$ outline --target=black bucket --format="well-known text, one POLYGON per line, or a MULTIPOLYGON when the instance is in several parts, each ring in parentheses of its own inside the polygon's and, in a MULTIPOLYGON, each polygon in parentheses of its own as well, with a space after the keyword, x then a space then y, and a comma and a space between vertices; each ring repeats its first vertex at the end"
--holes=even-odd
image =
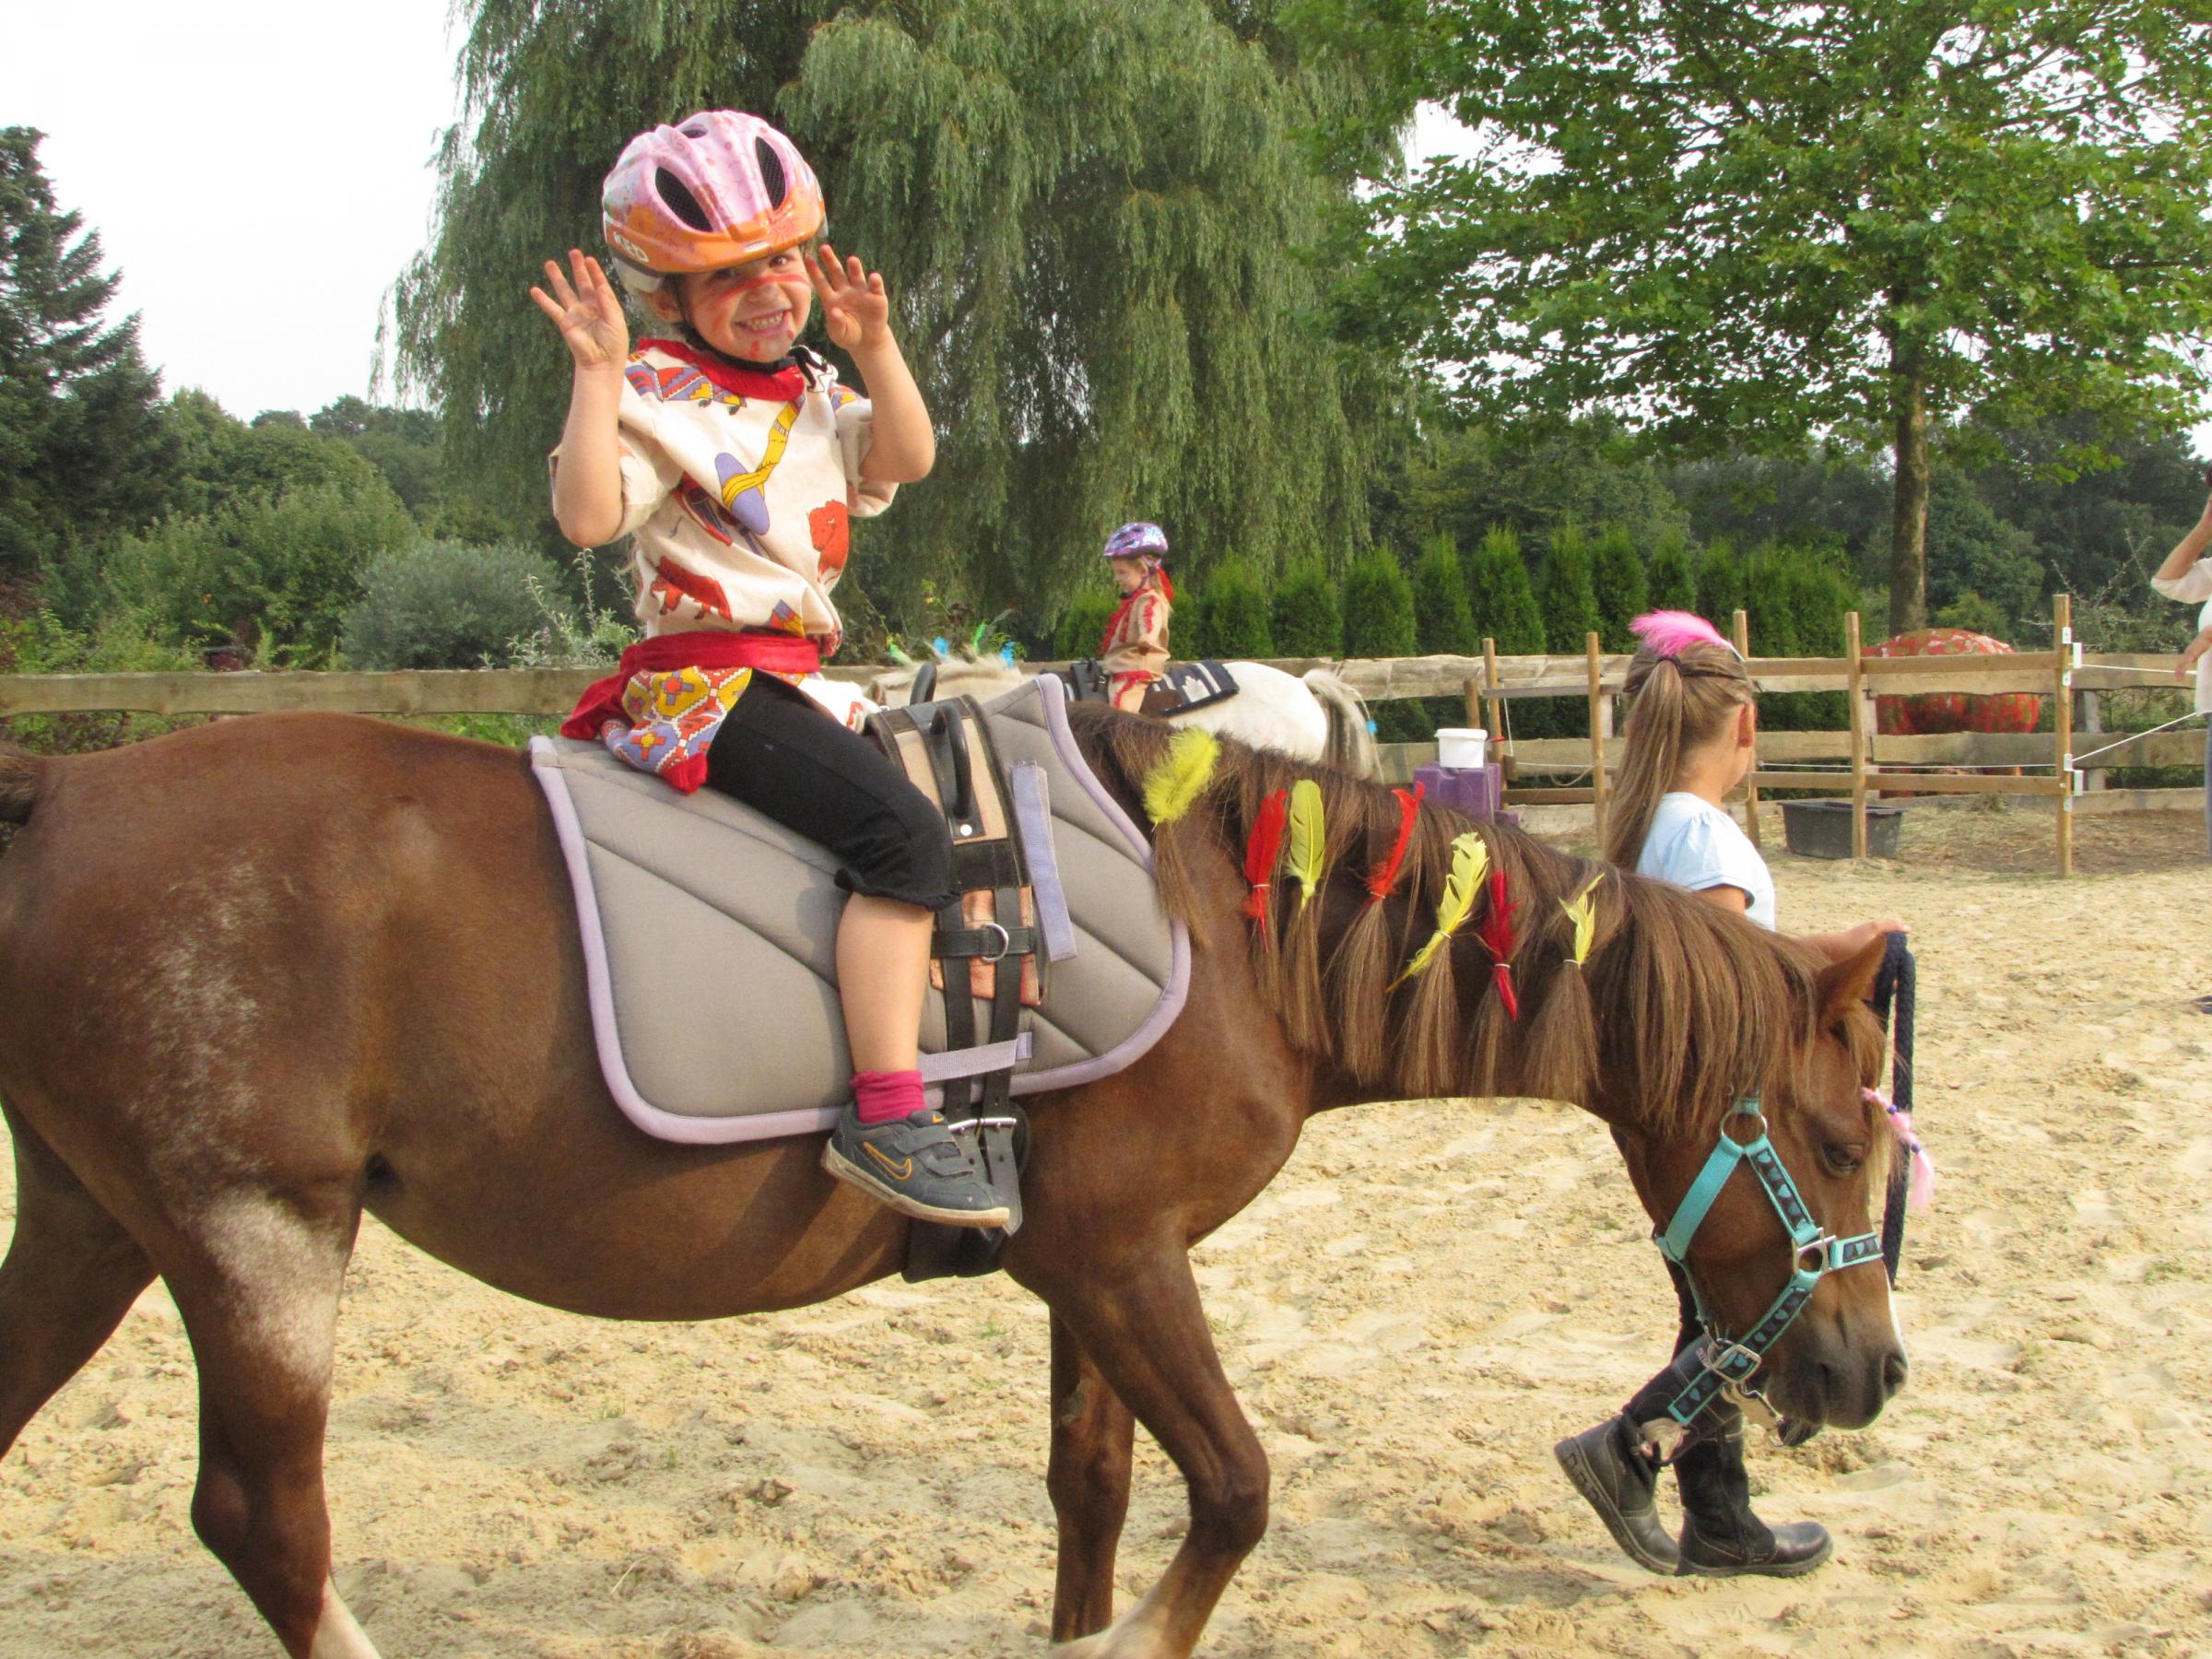
MULTIPOLYGON (((1850 802, 1829 799, 1787 800, 1781 804, 1784 825, 1785 844, 1791 853, 1812 857, 1841 859, 1852 857, 1852 807, 1850 802)), ((1892 859, 1897 856, 1903 807, 1871 804, 1866 806, 1868 856, 1892 859)))

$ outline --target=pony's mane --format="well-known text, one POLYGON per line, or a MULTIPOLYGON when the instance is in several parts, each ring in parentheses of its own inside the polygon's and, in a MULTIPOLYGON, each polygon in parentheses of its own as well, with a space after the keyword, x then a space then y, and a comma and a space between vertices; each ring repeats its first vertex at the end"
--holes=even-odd
MULTIPOLYGON (((1799 1097, 1821 1031, 1816 959, 1795 942, 1741 922, 1674 886, 1563 853, 1516 830, 1423 806, 1394 889, 1360 928, 1367 872, 1397 835, 1401 811, 1390 788, 1223 740, 1212 781, 1193 810, 1154 831, 1164 905, 1182 921, 1198 919, 1197 872, 1207 860, 1241 866, 1249 831, 1268 794, 1309 777, 1322 788, 1328 859, 1319 927, 1289 928, 1296 886, 1277 878, 1273 948, 1254 951, 1255 967, 1297 1043, 1335 1064, 1363 1085, 1406 1097, 1531 1095, 1597 1106, 1602 1078, 1607 1105, 1657 1133, 1705 1132, 1738 1096, 1799 1097), (1392 984, 1432 929, 1458 835, 1477 829, 1516 908, 1512 969, 1521 1005, 1519 1020, 1509 1020, 1492 986, 1493 959, 1477 935, 1489 907, 1487 892, 1421 979, 1392 984), (1573 923, 1562 908, 1598 875, 1594 940, 1584 966, 1572 963, 1573 923)), ((1166 753, 1169 733, 1158 723, 1078 707, 1070 711, 1082 747, 1144 822, 1135 802, 1143 779, 1166 753)), ((1844 1038, 1860 1081, 1872 1083, 1880 1060, 1879 1030, 1870 1016, 1846 1021, 1844 1038)))

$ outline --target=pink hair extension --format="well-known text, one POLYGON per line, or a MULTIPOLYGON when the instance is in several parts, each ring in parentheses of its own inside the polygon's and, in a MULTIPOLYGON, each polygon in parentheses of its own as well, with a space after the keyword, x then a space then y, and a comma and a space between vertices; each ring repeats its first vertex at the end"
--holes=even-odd
POLYGON ((1892 1103, 1885 1091, 1866 1089, 1862 1092, 1867 1102, 1881 1106, 1887 1113, 1900 1147, 1908 1152, 1910 1159, 1910 1177, 1908 1190, 1908 1208, 1924 1213, 1932 1207, 1936 1181, 1936 1171, 1932 1158, 1913 1130, 1911 1113, 1892 1103))
POLYGON ((1660 656, 1673 658, 1690 643, 1709 643, 1718 645, 1735 654, 1735 647, 1711 622, 1692 613, 1676 610, 1648 612, 1631 620, 1630 630, 1643 645, 1660 656))

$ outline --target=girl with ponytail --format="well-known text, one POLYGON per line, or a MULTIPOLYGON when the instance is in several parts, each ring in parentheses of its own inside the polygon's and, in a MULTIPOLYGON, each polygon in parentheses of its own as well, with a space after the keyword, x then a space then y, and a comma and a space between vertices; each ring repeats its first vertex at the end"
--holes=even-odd
MULTIPOLYGON (((1763 860, 1723 805, 1753 765, 1757 688, 1735 647, 1707 621, 1687 612, 1656 612, 1630 625, 1640 642, 1625 685, 1630 705, 1604 852, 1607 862, 1689 888, 1715 905, 1770 929, 1776 927, 1774 887, 1763 860)), ((1684 1431, 1665 1413, 1683 1384, 1672 1365, 1645 1385, 1620 1414, 1556 1445, 1564 1470, 1627 1554, 1652 1571, 1680 1574, 1792 1576, 1811 1571, 1830 1558, 1832 1541, 1816 1522, 1770 1527, 1750 1511, 1740 1410, 1720 1400, 1684 1431), (1661 1526, 1654 1500, 1662 1463, 1677 1472, 1685 1519, 1679 1543, 1661 1526)), ((1802 940, 1830 959, 1846 959, 1902 923, 1885 920, 1802 940)), ((1703 1335, 1685 1276, 1671 1267, 1680 1305, 1679 1356, 1703 1335)))

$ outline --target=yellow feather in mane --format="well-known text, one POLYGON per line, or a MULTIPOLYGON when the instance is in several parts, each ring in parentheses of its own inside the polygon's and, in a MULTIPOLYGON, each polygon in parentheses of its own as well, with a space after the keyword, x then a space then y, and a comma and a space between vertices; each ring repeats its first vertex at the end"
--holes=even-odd
POLYGON ((1147 775, 1143 785, 1143 799, 1148 817, 1155 825, 1166 825, 1184 816, 1210 783, 1220 752, 1218 740, 1208 732, 1187 726, 1172 738, 1167 755, 1147 775))
POLYGON ((1479 832, 1470 830, 1458 835, 1452 843, 1452 865, 1438 909, 1436 929, 1392 985, 1401 983, 1421 974, 1467 919, 1481 890, 1488 862, 1487 843, 1479 832))
POLYGON ((1572 924, 1574 928, 1572 963, 1579 968, 1585 964, 1592 947, 1596 923, 1594 897, 1595 888, 1604 877, 1604 871, 1593 877, 1573 900, 1559 900, 1560 906, 1572 924))
POLYGON ((1300 779, 1292 785, 1288 814, 1288 871, 1300 884, 1300 910, 1312 900, 1323 878, 1325 851, 1324 804, 1320 785, 1311 779, 1300 779))

